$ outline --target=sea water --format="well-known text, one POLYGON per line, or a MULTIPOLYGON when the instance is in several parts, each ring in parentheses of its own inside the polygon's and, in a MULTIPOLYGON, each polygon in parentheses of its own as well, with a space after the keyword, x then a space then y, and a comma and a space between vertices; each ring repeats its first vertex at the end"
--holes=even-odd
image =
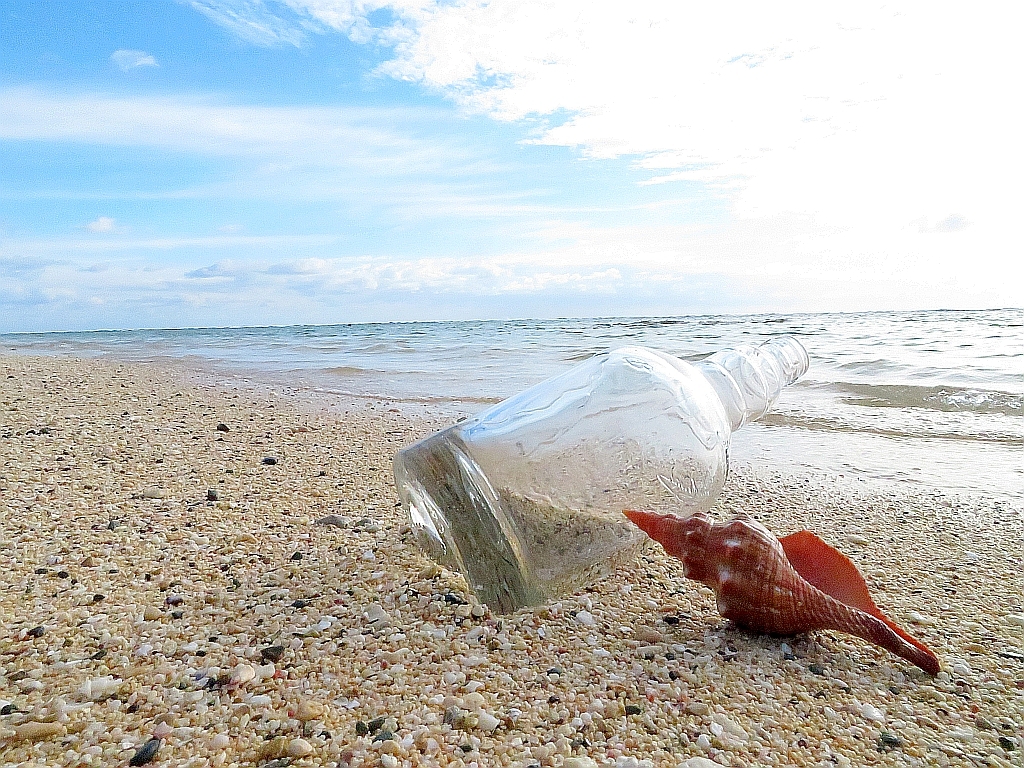
POLYGON ((327 405, 376 400, 410 412, 427 411, 451 420, 474 413, 598 353, 626 345, 646 345, 694 362, 722 348, 745 343, 757 344, 780 334, 796 335, 811 355, 811 369, 800 381, 786 389, 770 415, 734 434, 730 462, 781 471, 841 475, 876 483, 897 482, 925 490, 997 498, 1024 507, 1024 309, 1005 310, 624 318, 363 324, 282 327, 109 331, 0 335, 1 349, 22 353, 105 357, 129 361, 179 361, 226 383, 249 382, 276 388, 283 393, 317 394, 327 405))

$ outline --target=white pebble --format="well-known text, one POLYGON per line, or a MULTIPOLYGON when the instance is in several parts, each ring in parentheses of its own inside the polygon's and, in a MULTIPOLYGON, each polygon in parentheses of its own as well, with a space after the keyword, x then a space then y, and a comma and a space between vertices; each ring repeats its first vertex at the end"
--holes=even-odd
POLYGON ((712 716, 713 721, 722 727, 730 735, 742 741, 747 741, 750 737, 746 730, 737 723, 724 714, 717 713, 712 716))
POLYGON ((165 497, 165 491, 161 488, 157 486, 148 486, 143 491, 144 498, 151 499, 161 499, 165 497))
POLYGON ((498 719, 488 712, 484 711, 480 711, 478 717, 478 727, 482 730, 489 732, 494 730, 501 723, 498 719))
POLYGON ((579 611, 575 616, 576 621, 585 626, 593 626, 597 623, 594 617, 590 612, 583 610, 585 611, 579 611))
POLYGON ((88 679, 83 683, 78 692, 84 697, 96 701, 111 696, 119 690, 124 682, 111 676, 97 678, 88 679))
POLYGON ((864 704, 859 707, 859 712, 861 716, 868 720, 880 723, 885 721, 885 714, 871 704, 864 704))
POLYGON ((219 733, 212 738, 210 743, 212 748, 220 750, 226 748, 230 745, 231 741, 230 737, 227 734, 219 733))
POLYGON ((380 756, 380 761, 382 768, 399 768, 400 763, 396 757, 389 754, 384 754, 380 756))
POLYGON ((236 684, 244 684, 252 680, 256 677, 256 669, 251 665, 242 663, 236 666, 232 671, 230 678, 230 682, 236 684))
POLYGON ((173 729, 169 724, 163 722, 157 724, 153 729, 152 734, 153 738, 162 739, 166 739, 168 735, 170 735, 173 729))
POLYGON ((869 544, 869 539, 861 534, 851 534, 847 536, 847 541, 851 544, 863 546, 869 544))
POLYGON ((952 671, 957 675, 964 677, 970 676, 972 673, 972 669, 966 661, 962 660, 957 660, 952 665, 952 671))
POLYGON ((702 733, 698 737, 696 741, 698 747, 704 750, 709 750, 711 747, 711 741, 707 734, 702 733))
POLYGON ((935 624, 935 620, 917 611, 910 611, 908 614, 909 621, 921 625, 931 625, 935 624))
POLYGON ((596 761, 589 757, 580 756, 578 757, 566 757, 562 764, 564 768, 598 768, 596 761))
POLYGON ((679 764, 678 768, 721 768, 721 764, 704 757, 691 757, 679 764))
POLYGON ((290 741, 287 748, 287 752, 290 757, 299 758, 309 755, 313 750, 313 748, 309 742, 300 738, 295 738, 290 741))
POLYGON ((272 702, 272 698, 266 694, 253 695, 247 699, 247 703, 253 706, 269 706, 272 702))
POLYGON ((1011 614, 1006 617, 1006 621, 1011 624, 1019 626, 1024 626, 1024 614, 1011 614))
POLYGON ((389 615, 379 603, 372 603, 367 609, 364 614, 369 622, 374 623, 385 621, 389 619, 389 615))

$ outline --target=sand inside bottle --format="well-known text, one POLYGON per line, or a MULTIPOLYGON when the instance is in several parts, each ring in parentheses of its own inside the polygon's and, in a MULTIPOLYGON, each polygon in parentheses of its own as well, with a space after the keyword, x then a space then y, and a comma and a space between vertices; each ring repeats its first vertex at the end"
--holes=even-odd
POLYGON ((549 598, 570 593, 612 573, 618 565, 632 558, 645 539, 644 535, 618 512, 614 513, 563 508, 518 494, 508 489, 500 489, 498 493, 502 505, 516 529, 524 556, 536 582, 549 598))

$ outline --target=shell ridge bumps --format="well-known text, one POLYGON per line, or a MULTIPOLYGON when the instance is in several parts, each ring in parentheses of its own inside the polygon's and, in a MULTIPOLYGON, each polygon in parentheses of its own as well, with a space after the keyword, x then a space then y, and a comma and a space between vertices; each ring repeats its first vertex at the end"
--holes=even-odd
POLYGON ((687 576, 714 589, 721 615, 748 629, 775 635, 788 635, 819 629, 834 630, 856 635, 910 661, 933 676, 939 672, 939 663, 933 652, 882 614, 871 598, 865 581, 851 560, 810 532, 803 531, 781 540, 748 515, 741 515, 726 524, 717 524, 703 512, 687 518, 629 510, 624 514, 685 565, 687 576), (794 553, 795 565, 788 556, 791 549, 794 553))

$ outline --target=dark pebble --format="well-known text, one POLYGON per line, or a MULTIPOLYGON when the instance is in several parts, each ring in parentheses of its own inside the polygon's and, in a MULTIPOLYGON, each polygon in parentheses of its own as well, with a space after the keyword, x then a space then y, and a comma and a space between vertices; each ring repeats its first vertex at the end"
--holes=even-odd
POLYGON ((23 670, 17 670, 9 675, 8 678, 10 682, 17 682, 24 679, 28 677, 28 673, 23 670))
POLYGON ((290 559, 293 561, 298 561, 303 559, 303 556, 301 552, 296 552, 292 554, 290 559))
POLYGON ((172 619, 181 619, 183 616, 183 611, 177 610, 179 611, 172 611, 171 614, 172 619))
POLYGON ((39 575, 43 575, 49 572, 47 568, 36 568, 35 570, 35 574, 39 575))
POLYGON ((457 595, 453 593, 446 593, 443 597, 444 601, 449 604, 460 605, 464 605, 467 601, 457 595))
POLYGON ((630 704, 625 706, 625 715, 638 715, 642 713, 642 708, 638 706, 630 704))
POLYGON ((808 668, 810 672, 816 675, 825 676, 825 669, 821 664, 811 663, 808 668))
POLYGON ((208 489, 206 497, 208 501, 214 502, 219 500, 218 493, 216 489, 208 489))
POLYGON ((555 666, 547 670, 547 674, 554 674, 559 676, 563 674, 563 670, 559 667, 555 666))
POLYGON ((58 578, 62 579, 66 579, 70 577, 70 574, 66 571, 62 570, 57 572, 57 574, 58 578))
POLYGON ((92 600, 97 603, 102 601, 105 600, 105 595, 97 593, 98 594, 94 594, 92 600))
POLYGON ((27 636, 33 638, 39 638, 44 634, 45 630, 43 626, 38 626, 28 631, 27 636))
POLYGON ((332 514, 321 518, 316 521, 318 525, 339 527, 340 528, 346 528, 348 525, 348 520, 341 516, 332 514))
POLYGON ((366 723, 360 720, 355 723, 355 731, 358 736, 365 736, 368 732, 368 727, 366 723))
POLYGON ((284 646, 276 645, 260 649, 261 657, 264 662, 270 661, 275 663, 281 660, 285 652, 284 646))
POLYGON ((472 744, 463 744, 459 746, 463 752, 467 754, 473 751, 474 748, 472 744))
POLYGON ((107 655, 107 651, 104 649, 100 649, 89 658, 92 660, 101 660, 107 655))
POLYGON ((903 739, 896 735, 888 732, 882 731, 879 736, 878 741, 878 747, 879 751, 889 751, 903 747, 904 743, 903 739))
POLYGON ((670 614, 663 617, 663 621, 667 624, 672 625, 677 625, 680 621, 678 617, 670 614))
POLYGON ((1016 750, 1016 742, 1011 738, 1004 736, 999 736, 999 742, 1001 746, 1004 750, 1011 751, 1016 750))
POLYGON ((267 465, 276 465, 278 462, 277 458, 273 457, 264 457, 262 460, 262 464, 267 465))
POLYGON ((16 707, 12 704, 8 704, 0 708, 0 716, 6 716, 12 714, 17 711, 16 707))
POLYGON ((385 717, 377 717, 368 722, 367 725, 368 732, 372 734, 376 733, 383 725, 386 719, 385 717))
POLYGON ((146 764, 153 760, 157 753, 161 745, 161 740, 156 738, 152 738, 141 747, 129 761, 129 766, 141 766, 146 764))
POLYGON ((218 423, 215 430, 222 432, 229 432, 230 428, 226 424, 222 423, 218 423))
POLYGON ((292 608, 303 608, 307 607, 310 603, 309 601, 301 599, 296 599, 292 604, 292 608))
POLYGON ((166 598, 165 603, 170 606, 177 606, 181 605, 184 601, 183 597, 179 595, 171 595, 166 598))
POLYGON ((391 740, 394 740, 394 735, 391 731, 387 730, 380 730, 374 737, 371 742, 379 742, 391 740))

